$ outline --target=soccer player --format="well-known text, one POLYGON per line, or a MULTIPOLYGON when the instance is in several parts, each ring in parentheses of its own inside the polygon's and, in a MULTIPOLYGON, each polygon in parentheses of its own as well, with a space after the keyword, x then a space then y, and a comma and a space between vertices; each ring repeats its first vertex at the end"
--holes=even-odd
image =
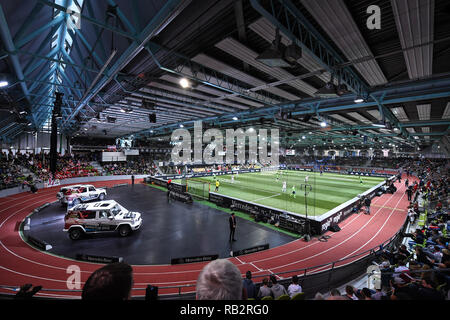
POLYGON ((277 170, 276 177, 276 181, 279 181, 279 173, 277 170))
POLYGON ((360 184, 363 184, 363 181, 361 176, 359 176, 360 184))
POLYGON ((219 190, 220 183, 219 180, 216 180, 215 185, 215 192, 218 192, 219 190))
POLYGON ((290 196, 293 196, 295 199, 296 197, 295 185, 293 185, 292 188, 292 192, 290 196))
POLYGON ((305 183, 308 183, 309 176, 306 176, 305 179, 305 183))
POLYGON ((285 193, 286 192, 286 188, 287 186, 286 181, 283 181, 282 192, 285 193))
POLYGON ((231 183, 234 183, 234 174, 232 174, 231 177, 231 183))

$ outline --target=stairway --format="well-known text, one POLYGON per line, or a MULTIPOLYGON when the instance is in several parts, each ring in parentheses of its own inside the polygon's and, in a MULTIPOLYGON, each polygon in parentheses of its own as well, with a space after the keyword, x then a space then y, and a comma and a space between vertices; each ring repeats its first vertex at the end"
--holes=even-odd
POLYGON ((102 166, 96 161, 92 161, 91 163, 90 161, 90 165, 96 169, 100 174, 100 175, 104 175, 104 170, 102 166))
POLYGON ((164 175, 164 173, 160 167, 157 160, 153 160, 153 162, 156 167, 157 171, 159 175, 164 175))

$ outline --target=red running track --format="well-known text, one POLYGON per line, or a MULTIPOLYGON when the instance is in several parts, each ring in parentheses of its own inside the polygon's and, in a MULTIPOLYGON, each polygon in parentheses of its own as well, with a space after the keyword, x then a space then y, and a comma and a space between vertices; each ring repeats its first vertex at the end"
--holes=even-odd
MULTIPOLYGON (((405 194, 404 183, 395 183, 398 189, 395 194, 385 194, 372 200, 371 215, 353 214, 340 224, 341 231, 337 233, 326 232, 332 237, 325 243, 314 238, 309 242, 298 240, 265 251, 228 259, 239 268, 243 277, 248 269, 256 276, 261 274, 278 273, 314 267, 357 255, 378 246, 393 237, 402 227, 407 216, 407 207, 409 203, 405 194)), ((83 262, 57 256, 37 250, 23 241, 16 226, 30 214, 34 208, 46 203, 55 201, 55 196, 59 186, 40 190, 35 194, 23 193, 0 199, 0 286, 18 287, 26 283, 43 286, 44 289, 56 289, 56 291, 41 291, 36 296, 56 298, 80 298, 81 292, 67 292, 68 266, 77 265, 81 271, 81 288, 91 273, 103 265, 83 262)), ((150 284, 160 287, 159 294, 177 293, 179 289, 161 289, 164 287, 195 284, 199 273, 206 263, 195 263, 180 265, 133 265, 134 281, 133 297, 141 297, 145 295, 143 288, 150 284)), ((125 180, 116 180, 91 183, 96 186, 112 186, 119 183, 130 182, 125 180)), ((182 292, 194 292, 195 286, 183 288, 182 292)), ((344 260, 341 264, 347 264, 361 257, 344 260)), ((13 294, 12 290, 0 289, 0 293, 13 294)), ((312 269, 315 272, 326 270, 329 266, 312 269)), ((280 275, 284 278, 291 277, 293 272, 280 275)))

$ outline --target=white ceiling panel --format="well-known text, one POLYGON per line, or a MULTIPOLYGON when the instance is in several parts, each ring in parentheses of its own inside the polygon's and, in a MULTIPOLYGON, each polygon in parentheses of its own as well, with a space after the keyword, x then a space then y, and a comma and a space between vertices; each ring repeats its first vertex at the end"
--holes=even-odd
MULTIPOLYGON (((249 75, 226 64, 204 54, 200 54, 191 59, 192 60, 207 67, 220 72, 224 74, 256 87, 262 86, 267 84, 261 80, 249 75)), ((268 87, 263 90, 279 96, 288 100, 298 100, 301 98, 288 92, 275 87, 268 87)))
POLYGON ((416 106, 417 108, 419 119, 420 120, 430 120, 431 108, 431 104, 421 104, 423 105, 418 105, 416 106))
POLYGON ((418 79, 430 76, 432 75, 433 54, 433 46, 432 42, 434 38, 434 9, 435 5, 434 0, 391 0, 392 7, 401 45, 403 50, 408 73, 410 79, 418 79), (413 49, 404 49, 414 47, 413 49))
MULTIPOLYGON (((301 0, 301 2, 344 54, 346 58, 350 61, 373 55, 354 20, 351 14, 347 8, 343 0, 301 0)), ((376 59, 354 64, 354 66, 371 87, 387 83, 387 80, 378 64, 376 59)))
POLYGON ((371 110, 367 111, 367 112, 376 119, 378 120, 382 120, 382 117, 379 111, 380 110, 371 110))
POLYGON ((397 107, 391 108, 391 111, 398 120, 403 122, 405 121, 409 121, 409 119, 407 115, 404 110, 404 108, 400 106, 401 107, 397 107))
POLYGON ((352 117, 365 124, 369 124, 373 123, 371 121, 360 114, 356 112, 351 112, 347 114, 352 117))

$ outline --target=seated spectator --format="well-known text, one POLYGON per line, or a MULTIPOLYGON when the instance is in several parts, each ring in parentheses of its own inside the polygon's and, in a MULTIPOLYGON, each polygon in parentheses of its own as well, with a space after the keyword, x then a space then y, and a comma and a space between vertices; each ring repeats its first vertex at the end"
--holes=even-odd
POLYGON ((353 287, 349 285, 347 285, 345 289, 345 296, 348 298, 352 300, 359 300, 357 296, 355 295, 355 291, 353 287))
POLYGON ((252 275, 251 271, 247 271, 246 273, 246 277, 243 281, 243 288, 244 288, 246 292, 247 298, 256 299, 257 294, 255 285, 251 279, 252 279, 252 275))
POLYGON ((435 285, 431 279, 423 279, 419 282, 416 282, 411 284, 408 286, 409 294, 413 299, 420 300, 443 300, 444 298, 442 294, 438 291, 435 289, 435 285))
POLYGON ((111 263, 97 270, 90 275, 83 288, 82 295, 82 300, 126 300, 130 299, 131 290, 133 282, 133 271, 131 266, 125 263, 111 263))
POLYGON ((289 285, 287 290, 290 297, 292 298, 292 296, 298 293, 300 293, 302 292, 302 288, 298 283, 298 276, 296 275, 295 274, 292 278, 292 283, 289 285))
POLYGON ((371 295, 371 299, 374 300, 383 300, 387 298, 387 296, 386 292, 385 287, 383 287, 379 289, 376 289, 376 292, 371 295))
POLYGON ((406 266, 406 262, 403 260, 404 261, 399 261, 398 265, 394 270, 394 271, 393 277, 398 277, 400 274, 401 273, 410 271, 408 270, 410 269, 406 266))
POLYGON ((333 296, 340 296, 342 295, 340 291, 338 289, 334 288, 333 287, 330 291, 330 295, 333 296))
POLYGON ((218 259, 209 263, 203 268, 198 277, 196 287, 196 300, 241 300, 243 291, 241 274, 238 268, 230 261, 225 259, 218 259))
POLYGON ((282 295, 286 295, 288 294, 284 286, 278 283, 275 275, 271 275, 270 278, 272 285, 272 286, 270 289, 272 293, 273 298, 276 299, 280 296, 282 295))
POLYGON ((392 270, 389 262, 388 261, 384 261, 381 265, 380 267, 381 277, 381 284, 382 288, 383 286, 387 287, 390 285, 390 281, 392 277, 392 270))
POLYGON ((373 292, 369 289, 367 287, 363 287, 365 288, 361 289, 362 300, 372 300, 372 294, 376 293, 374 292, 373 292))
POLYGON ((258 293, 257 298, 260 299, 266 296, 271 296, 273 297, 272 293, 271 288, 268 287, 268 284, 269 282, 267 278, 265 278, 262 280, 262 284, 259 289, 258 293))
POLYGON ((416 246, 415 249, 415 253, 416 257, 415 260, 423 266, 424 265, 426 265, 431 264, 431 263, 428 257, 421 246, 416 246))
POLYGON ((450 250, 448 249, 442 249, 442 254, 441 263, 445 263, 444 264, 448 261, 450 261, 450 250))

